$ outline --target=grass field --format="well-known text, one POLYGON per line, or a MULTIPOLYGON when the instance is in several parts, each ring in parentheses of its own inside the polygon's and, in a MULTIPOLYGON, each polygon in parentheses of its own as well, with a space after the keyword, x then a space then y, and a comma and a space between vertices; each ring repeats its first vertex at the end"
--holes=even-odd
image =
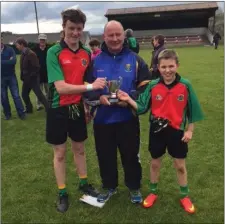
MULTIPOLYGON (((189 152, 187 162, 189 180, 190 194, 197 209, 196 215, 187 215, 178 203, 179 195, 179 188, 176 181, 175 171, 169 156, 165 156, 161 172, 161 177, 159 185, 159 199, 152 209, 144 209, 140 206, 132 204, 129 199, 127 190, 123 182, 123 173, 119 159, 119 192, 107 203, 102 210, 79 202, 78 200, 81 194, 77 189, 78 183, 78 177, 75 173, 71 150, 67 154, 67 187, 70 194, 71 206, 66 214, 61 214, 56 211, 54 204, 57 192, 52 163, 53 157, 53 152, 51 148, 45 141, 45 115, 43 111, 35 112, 24 121, 18 120, 12 100, 11 105, 13 109, 13 119, 8 121, 2 120, 2 155, 1 159, 2 165, 2 223, 9 223, 224 223, 224 53, 224 49, 220 46, 217 51, 210 47, 177 48, 181 64, 179 69, 179 73, 191 81, 201 103, 205 116, 205 120, 197 124, 193 139, 189 144, 189 152)), ((149 161, 150 157, 147 149, 148 145, 148 114, 140 116, 141 124, 141 148, 140 152, 143 171, 142 193, 145 197, 148 193, 149 161)), ((100 188, 101 182, 99 176, 98 164, 95 152, 92 126, 89 124, 89 138, 86 142, 86 149, 89 179, 96 187, 100 188)), ((149 63, 151 51, 142 51, 141 56, 149 63)), ((32 99, 35 106, 35 100, 32 92, 32 99)), ((17 63, 17 75, 19 75, 19 68, 17 63)))

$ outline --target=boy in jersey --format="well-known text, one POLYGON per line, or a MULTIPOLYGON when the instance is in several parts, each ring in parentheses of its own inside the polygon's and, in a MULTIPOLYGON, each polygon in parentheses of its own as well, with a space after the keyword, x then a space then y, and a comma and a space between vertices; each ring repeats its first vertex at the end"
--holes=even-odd
POLYGON ((80 41, 86 20, 85 14, 79 10, 70 9, 62 12, 62 24, 64 33, 64 37, 60 42, 49 49, 47 55, 47 66, 49 89, 49 103, 50 107, 47 113, 46 138, 47 142, 53 145, 54 153, 54 169, 59 192, 57 207, 58 212, 66 212, 69 206, 68 200, 68 196, 65 183, 65 161, 67 136, 71 137, 71 142, 75 165, 80 179, 79 189, 86 194, 96 197, 98 193, 92 185, 88 184, 87 177, 86 161, 84 149, 84 142, 87 137, 87 132, 84 107, 82 101, 82 93, 89 91, 100 89, 104 89, 106 82, 104 78, 97 79, 92 84, 84 85, 84 76, 90 64, 91 58, 91 54, 80 41))
POLYGON ((155 202, 158 196, 157 193, 157 186, 159 179, 159 175, 162 158, 167 148, 168 152, 173 158, 174 163, 177 173, 178 181, 180 188, 180 202, 186 212, 191 213, 195 213, 195 208, 188 195, 187 174, 185 159, 187 155, 188 149, 187 143, 192 139, 194 128, 194 122, 198 121, 203 119, 203 114, 199 102, 189 81, 181 77, 177 72, 179 62, 175 51, 166 49, 159 54, 158 62, 159 60, 158 68, 161 74, 160 78, 150 82, 144 92, 139 97, 137 101, 132 100, 127 93, 120 91, 118 93, 119 99, 128 103, 137 111, 137 114, 142 114, 146 112, 150 109, 151 113, 150 118, 150 132, 149 136, 150 140, 149 145, 149 150, 152 158, 150 166, 150 193, 144 201, 143 206, 147 208, 151 207, 155 202), (187 130, 185 130, 187 118, 188 122, 187 130))

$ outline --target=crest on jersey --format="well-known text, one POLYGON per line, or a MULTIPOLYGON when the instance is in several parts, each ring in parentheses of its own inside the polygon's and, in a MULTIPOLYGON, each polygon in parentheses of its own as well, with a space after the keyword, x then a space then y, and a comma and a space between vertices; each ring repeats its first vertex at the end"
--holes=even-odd
POLYGON ((159 101, 162 100, 162 96, 159 94, 157 94, 155 98, 155 99, 159 101))
POLYGON ((178 94, 177 100, 180 101, 184 101, 184 96, 185 95, 181 94, 179 96, 178 94))
POLYGON ((125 67, 125 71, 127 72, 131 72, 131 64, 126 64, 125 67))
POLYGON ((81 59, 82 65, 86 67, 87 65, 87 60, 85 59, 81 59))

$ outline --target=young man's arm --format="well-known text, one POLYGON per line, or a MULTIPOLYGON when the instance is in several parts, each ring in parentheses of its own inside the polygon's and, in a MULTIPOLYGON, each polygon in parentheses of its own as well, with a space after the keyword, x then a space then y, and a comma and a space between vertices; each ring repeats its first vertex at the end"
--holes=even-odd
POLYGON ((59 64, 57 55, 56 54, 53 50, 52 48, 48 50, 47 57, 47 65, 48 79, 48 83, 54 83, 55 86, 57 91, 60 95, 69 94, 75 94, 82 93, 88 91, 105 88, 104 87, 105 85, 105 83, 104 79, 97 79, 93 84, 89 85, 77 85, 69 84, 65 82, 63 73, 59 64))
POLYGON ((16 54, 13 48, 9 47, 7 47, 8 52, 9 50, 10 55, 10 59, 8 60, 1 60, 1 64, 8 64, 15 65, 16 63, 16 54))

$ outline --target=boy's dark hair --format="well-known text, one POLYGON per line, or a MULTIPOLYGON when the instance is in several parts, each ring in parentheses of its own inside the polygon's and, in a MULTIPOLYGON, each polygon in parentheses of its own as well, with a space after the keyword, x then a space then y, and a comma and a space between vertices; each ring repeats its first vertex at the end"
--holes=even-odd
POLYGON ((101 44, 99 40, 95 39, 93 39, 89 42, 89 46, 93 47, 94 46, 100 46, 100 44, 101 44))
POLYGON ((178 56, 176 52, 174 50, 168 49, 164 49, 166 50, 161 51, 158 56, 158 64, 160 64, 160 61, 163 59, 174 59, 176 62, 176 64, 179 64, 178 56))
POLYGON ((61 13, 63 24, 64 26, 68 20, 69 20, 74 23, 82 23, 83 25, 84 26, 86 22, 86 15, 79 9, 70 9, 66 10, 61 13))
POLYGON ((157 42, 161 45, 165 44, 164 43, 164 39, 165 39, 163 35, 158 35, 154 36, 154 39, 159 41, 157 42))
POLYGON ((16 39, 15 44, 18 43, 16 44, 23 45, 24 47, 28 47, 28 43, 27 42, 24 38, 20 37, 16 39))

